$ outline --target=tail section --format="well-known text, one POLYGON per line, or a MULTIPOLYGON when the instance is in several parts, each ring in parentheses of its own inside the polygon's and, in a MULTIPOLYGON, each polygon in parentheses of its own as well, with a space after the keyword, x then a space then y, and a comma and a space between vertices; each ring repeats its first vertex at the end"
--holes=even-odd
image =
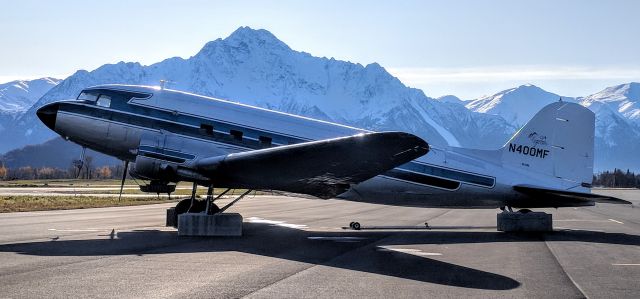
POLYGON ((547 105, 542 109, 501 148, 503 165, 523 169, 544 175, 560 178, 578 183, 585 187, 590 187, 593 173, 593 166, 595 115, 588 109, 578 104, 565 102, 558 102, 547 105))

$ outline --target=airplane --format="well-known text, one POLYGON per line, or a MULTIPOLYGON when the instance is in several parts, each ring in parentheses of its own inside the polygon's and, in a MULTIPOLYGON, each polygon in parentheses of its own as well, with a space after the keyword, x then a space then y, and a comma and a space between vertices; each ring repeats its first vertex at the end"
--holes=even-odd
POLYGON ((545 106, 502 147, 495 150, 485 150, 433 145, 414 135, 402 132, 376 132, 180 91, 150 86, 109 84, 90 87, 82 90, 76 99, 54 102, 37 109, 37 115, 44 124, 67 140, 125 161, 124 185, 127 170, 132 177, 151 181, 142 191, 171 193, 179 181, 193 182, 192 196, 176 204, 176 214, 191 212, 219 213, 229 207, 219 208, 212 197, 213 187, 249 190, 230 203, 232 204, 252 190, 274 190, 309 195, 322 199, 332 198, 388 205, 435 208, 483 208, 509 210, 519 207, 524 214, 532 208, 551 208, 589 206, 599 203, 632 204, 621 199, 590 193, 593 169, 595 115, 589 109, 574 103, 559 101, 545 106), (207 201, 195 200, 196 185, 209 186, 207 201))

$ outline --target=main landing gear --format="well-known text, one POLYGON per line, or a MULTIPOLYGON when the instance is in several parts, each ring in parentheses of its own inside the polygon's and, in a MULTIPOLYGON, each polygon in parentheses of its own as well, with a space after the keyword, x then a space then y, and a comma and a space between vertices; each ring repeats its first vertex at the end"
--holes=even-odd
MULTIPOLYGON (((501 206, 500 209, 503 212, 514 212, 511 206, 501 206)), ((532 212, 530 209, 520 209, 516 212, 524 214, 532 212)))
POLYGON ((497 230, 505 232, 549 232, 553 230, 552 219, 552 215, 542 212, 533 212, 529 209, 521 209, 516 212, 509 206, 503 206, 499 208, 503 211, 497 214, 497 230))
POLYGON ((208 215, 221 214, 253 190, 247 190, 228 204, 221 208, 214 202, 219 199, 230 191, 232 189, 227 189, 214 198, 213 193, 214 189, 213 185, 209 185, 207 192, 206 200, 200 200, 196 199, 197 183, 193 183, 192 191, 190 198, 184 199, 179 202, 176 207, 168 211, 167 220, 167 226, 177 227, 178 221, 178 215, 186 213, 192 213, 208 215))

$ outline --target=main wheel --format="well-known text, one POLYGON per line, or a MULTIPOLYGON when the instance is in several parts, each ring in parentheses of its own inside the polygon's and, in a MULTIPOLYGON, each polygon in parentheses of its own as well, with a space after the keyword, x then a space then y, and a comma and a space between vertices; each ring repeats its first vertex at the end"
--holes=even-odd
MULTIPOLYGON (((215 204, 213 202, 209 208, 208 215, 211 215, 219 212, 220 210, 220 208, 215 204)), ((206 206, 206 203, 205 204, 206 206)))
POLYGON ((175 221, 174 223, 178 224, 178 215, 189 212, 192 213, 200 213, 206 210, 206 201, 198 200, 194 200, 193 205, 192 207, 191 204, 191 198, 181 200, 176 206, 175 209, 175 221))
POLYGON ((518 210, 518 212, 524 214, 532 212, 530 209, 522 209, 518 210))
POLYGON ((359 222, 354 222, 352 226, 353 229, 356 230, 360 230, 361 228, 361 226, 359 222))

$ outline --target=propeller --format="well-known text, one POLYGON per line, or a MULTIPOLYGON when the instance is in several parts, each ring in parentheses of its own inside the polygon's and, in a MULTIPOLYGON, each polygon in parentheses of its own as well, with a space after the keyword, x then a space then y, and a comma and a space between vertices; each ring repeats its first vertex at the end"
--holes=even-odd
POLYGON ((78 170, 75 176, 76 179, 78 179, 80 175, 85 162, 85 157, 86 147, 82 147, 82 150, 81 155, 79 160, 75 160, 74 159, 73 164, 78 170))
POLYGON ((124 162, 125 164, 123 172, 123 174, 121 182, 119 197, 118 201, 122 200, 121 199, 122 193, 123 193, 123 189, 127 174, 129 162, 130 161, 126 160, 124 162))

